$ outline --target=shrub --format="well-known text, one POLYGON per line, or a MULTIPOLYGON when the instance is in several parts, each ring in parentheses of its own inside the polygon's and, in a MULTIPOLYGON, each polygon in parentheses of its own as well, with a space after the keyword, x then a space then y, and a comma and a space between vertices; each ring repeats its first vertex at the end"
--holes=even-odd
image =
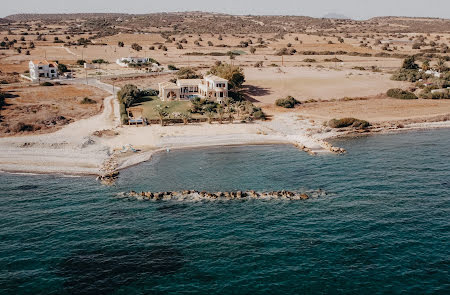
POLYGON ((139 52, 140 51, 142 50, 142 46, 138 45, 140 44, 135 43, 134 42, 131 46, 132 49, 139 52))
POLYGON ((325 62, 343 62, 343 60, 339 59, 335 57, 335 58, 328 59, 324 59, 325 62))
POLYGON ((390 97, 400 99, 415 99, 419 98, 413 93, 399 88, 392 88, 394 89, 390 89, 387 91, 387 95, 390 97))
POLYGON ((450 91, 448 90, 444 90, 446 91, 436 92, 432 93, 431 96, 432 99, 450 99, 450 91))
POLYGON ((35 127, 31 124, 27 124, 22 122, 18 122, 12 129, 12 131, 16 133, 20 132, 33 131, 35 130, 35 127))
POLYGON ((277 99, 275 103, 278 106, 285 108, 294 108, 295 106, 296 105, 301 103, 291 96, 289 96, 283 99, 277 99))
POLYGON ((149 88, 149 89, 142 90, 140 93, 140 96, 157 96, 159 95, 159 91, 154 89, 149 88))
POLYGON ((426 72, 420 72, 417 70, 407 69, 403 69, 403 68, 391 75, 391 80, 399 81, 403 81, 416 82, 421 79, 426 79, 430 76, 424 73, 426 72))
POLYGON ((254 119, 261 120, 266 120, 267 117, 265 113, 260 109, 255 111, 254 111, 252 115, 253 115, 254 119))
POLYGON ((402 67, 403 69, 412 70, 416 70, 420 67, 415 63, 415 56, 411 56, 407 58, 403 61, 402 67))
POLYGON ((316 59, 308 58, 307 58, 302 61, 304 62, 311 63, 315 63, 316 61, 316 59))
POLYGON ((176 66, 172 65, 168 65, 168 69, 171 70, 178 70, 178 68, 176 66))
POLYGON ((91 61, 93 62, 91 63, 98 64, 106 64, 109 62, 104 60, 105 59, 96 59, 91 61))
POLYGON ((328 126, 332 128, 343 128, 352 126, 353 127, 359 129, 364 129, 370 126, 370 123, 364 120, 360 120, 355 118, 343 118, 341 119, 333 119, 328 122, 328 126))
POLYGON ((80 101, 80 104, 95 104, 98 102, 94 100, 87 97, 86 97, 84 98, 80 101))
POLYGON ((41 86, 46 86, 47 87, 54 86, 54 84, 50 82, 44 82, 39 85, 41 86))
POLYGON ((59 64, 58 65, 58 71, 62 73, 68 72, 69 71, 66 65, 61 63, 59 64))
POLYGON ((0 109, 5 105, 5 101, 6 95, 4 92, 0 92, 0 109))

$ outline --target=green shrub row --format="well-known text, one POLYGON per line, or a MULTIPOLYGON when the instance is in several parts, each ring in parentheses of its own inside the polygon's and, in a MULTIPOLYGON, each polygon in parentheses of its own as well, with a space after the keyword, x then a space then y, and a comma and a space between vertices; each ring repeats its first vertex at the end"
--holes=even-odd
POLYGON ((387 91, 387 95, 392 98, 403 99, 418 99, 418 98, 414 93, 398 88, 392 88, 394 89, 390 89, 387 91))
POLYGON ((354 118, 343 118, 341 119, 333 119, 328 122, 328 126, 332 128, 340 128, 351 127, 349 126, 359 129, 364 129, 370 126, 370 123, 364 120, 362 120, 354 118))

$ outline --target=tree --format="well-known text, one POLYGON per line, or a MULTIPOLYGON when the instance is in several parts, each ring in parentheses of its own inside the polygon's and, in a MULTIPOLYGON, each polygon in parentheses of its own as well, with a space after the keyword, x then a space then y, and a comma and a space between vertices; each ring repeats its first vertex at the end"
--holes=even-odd
POLYGON ((117 94, 118 99, 123 103, 124 103, 126 107, 130 107, 141 95, 141 91, 137 88, 137 86, 130 84, 126 84, 128 85, 123 86, 119 92, 117 94))
POLYGON ((223 118, 225 113, 225 109, 223 105, 219 105, 217 108, 217 112, 220 125, 221 124, 223 123, 223 118))
POLYGON ((232 123, 234 118, 233 113, 234 113, 234 109, 233 107, 230 99, 226 99, 225 103, 226 105, 226 111, 229 122, 232 123))
POLYGON ((215 112, 211 111, 207 111, 206 114, 206 115, 208 118, 208 123, 211 124, 212 124, 212 121, 215 116, 215 112))
POLYGON ((445 60, 443 58, 439 58, 439 60, 437 62, 436 66, 436 70, 442 73, 443 72, 445 72, 448 68, 446 67, 445 60))
POLYGON ((183 113, 182 112, 181 117, 183 121, 184 125, 186 125, 190 122, 189 121, 192 117, 192 115, 190 113, 186 112, 187 113, 183 113))
POLYGON ((164 117, 165 119, 168 115, 167 111, 159 105, 155 107, 155 111, 156 111, 160 120, 161 127, 162 126, 164 126, 164 117))
POLYGON ((58 65, 58 71, 62 73, 68 72, 69 71, 66 65, 61 63, 59 64, 58 65))
POLYGON ((427 71, 430 70, 430 64, 429 60, 425 60, 422 64, 422 67, 421 67, 423 71, 427 71))
POLYGON ((119 48, 120 47, 124 47, 124 42, 120 41, 118 43, 119 48))
POLYGON ((202 75, 198 74, 190 67, 183 67, 179 69, 179 70, 176 74, 177 78, 180 79, 201 79, 202 77, 202 75))
POLYGON ((219 63, 221 64, 217 64, 210 69, 209 73, 218 76, 227 80, 228 80, 233 92, 237 93, 240 89, 245 81, 245 76, 242 68, 240 67, 225 63, 219 63))
POLYGON ((402 68, 405 69, 413 70, 417 70, 419 67, 415 62, 415 57, 413 56, 409 56, 411 57, 406 58, 403 62, 402 68))
POLYGON ((134 42, 131 46, 132 49, 139 52, 140 50, 141 52, 142 48, 139 44, 135 43, 134 42))

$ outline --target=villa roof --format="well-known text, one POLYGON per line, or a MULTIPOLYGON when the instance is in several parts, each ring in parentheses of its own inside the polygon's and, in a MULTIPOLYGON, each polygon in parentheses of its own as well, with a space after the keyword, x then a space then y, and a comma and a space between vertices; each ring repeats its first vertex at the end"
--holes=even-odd
POLYGON ((196 86, 200 84, 202 80, 200 79, 178 79, 177 82, 178 85, 185 85, 192 86, 196 86))
POLYGON ((228 82, 228 80, 214 75, 208 75, 204 77, 207 78, 215 82, 228 82))
POLYGON ((158 86, 169 89, 175 89, 180 87, 175 84, 171 82, 163 82, 158 84, 160 85, 158 86))
POLYGON ((36 65, 55 65, 58 63, 54 62, 50 62, 46 60, 32 60, 31 62, 36 65))

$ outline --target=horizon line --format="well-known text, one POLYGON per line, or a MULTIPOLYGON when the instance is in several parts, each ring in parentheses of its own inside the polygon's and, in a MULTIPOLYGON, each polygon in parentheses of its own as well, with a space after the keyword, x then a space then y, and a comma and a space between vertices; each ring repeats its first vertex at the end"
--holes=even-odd
POLYGON ((450 18, 441 17, 433 16, 423 16, 389 15, 379 15, 366 18, 360 18, 350 17, 342 13, 334 12, 330 12, 326 13, 322 16, 316 16, 296 14, 267 14, 237 13, 228 13, 211 11, 191 10, 184 11, 161 11, 141 13, 121 12, 25 12, 9 14, 5 16, 0 16, 2 18, 6 19, 13 16, 20 15, 65 15, 88 14, 106 14, 129 15, 140 15, 161 14, 168 13, 166 14, 177 13, 205 13, 221 15, 240 16, 276 16, 283 17, 281 16, 298 17, 309 17, 319 19, 345 19, 359 21, 369 20, 375 18, 407 18, 436 19, 449 20, 450 18), (339 15, 346 18, 338 18, 326 17, 331 14, 339 15))

